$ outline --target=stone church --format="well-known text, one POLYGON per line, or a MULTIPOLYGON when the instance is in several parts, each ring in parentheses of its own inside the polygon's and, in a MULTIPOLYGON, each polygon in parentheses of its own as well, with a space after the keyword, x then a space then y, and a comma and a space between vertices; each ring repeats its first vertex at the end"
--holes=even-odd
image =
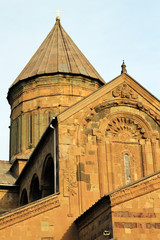
POLYGON ((156 98, 128 74, 124 61, 121 67, 121 74, 107 84, 78 48, 62 27, 58 16, 55 25, 44 41, 9 89, 7 98, 11 108, 10 123, 10 151, 9 162, 0 160, 0 236, 2 240, 95 240, 110 239, 125 240, 144 239, 160 239, 160 101, 156 98))

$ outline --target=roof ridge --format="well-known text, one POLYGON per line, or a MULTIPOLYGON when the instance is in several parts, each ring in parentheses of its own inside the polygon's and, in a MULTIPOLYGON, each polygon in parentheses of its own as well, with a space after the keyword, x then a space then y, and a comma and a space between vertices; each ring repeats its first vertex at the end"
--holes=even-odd
MULTIPOLYGON (((68 36, 68 42, 69 42, 69 40, 72 40, 73 46, 71 45, 71 47, 74 51, 78 59, 79 59, 79 62, 81 62, 82 65, 83 65, 83 63, 79 55, 78 54, 76 50, 76 47, 80 52, 82 56, 82 53, 79 49, 75 44, 72 39, 68 35, 66 36, 66 40, 68 36), (73 47, 73 46, 75 46, 73 47)), ((86 72, 88 77, 89 76, 88 71, 85 69, 86 72)), ((75 58, 74 58, 74 55, 72 55, 73 60, 74 59, 74 62, 75 62, 75 58)), ((77 67, 80 70, 80 69, 76 63, 77 67)))
POLYGON ((67 49, 64 36, 62 31, 62 27, 60 23, 59 22, 59 27, 62 37, 64 45, 66 52, 67 57, 69 64, 70 71, 72 72, 72 68, 70 62, 70 60, 67 49))
MULTIPOLYGON (((51 52, 51 48, 50 50, 49 48, 50 44, 52 46, 54 39, 53 35, 52 33, 50 40, 48 42, 48 46, 45 51, 44 54, 43 58, 45 59, 45 55, 47 60, 46 61, 46 67, 47 67, 49 60, 51 52), (48 48, 49 49, 49 53, 48 50, 48 48), (48 52, 48 55, 47 53, 48 52)), ((43 61, 42 61, 39 66, 38 72, 36 72, 42 74, 40 71, 40 66, 43 66, 43 61)), ((56 30, 56 28, 53 28, 53 32, 57 31, 56 30)))

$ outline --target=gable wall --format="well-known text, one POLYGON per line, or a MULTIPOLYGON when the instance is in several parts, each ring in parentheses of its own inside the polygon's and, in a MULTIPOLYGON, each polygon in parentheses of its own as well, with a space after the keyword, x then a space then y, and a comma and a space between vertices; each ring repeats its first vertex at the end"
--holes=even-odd
POLYGON ((96 201, 106 193, 123 186, 127 184, 126 179, 126 167, 124 163, 124 153, 129 154, 130 180, 128 183, 135 181, 160 169, 159 161, 158 160, 160 156, 159 141, 160 128, 159 127, 159 111, 156 105, 156 99, 155 104, 146 99, 142 93, 142 89, 136 84, 137 89, 133 86, 132 81, 128 80, 126 76, 122 75, 118 80, 120 84, 116 85, 116 79, 114 88, 109 88, 107 85, 91 96, 92 100, 86 99, 86 105, 78 110, 78 106, 81 106, 85 101, 76 105, 66 112, 59 116, 59 153, 60 175, 60 185, 65 193, 69 190, 66 181, 70 181, 70 191, 74 193, 71 197, 78 200, 79 211, 82 212, 88 208, 96 201), (94 96, 98 97, 98 92, 103 91, 105 93, 94 100, 94 96), (63 117, 69 113, 73 110, 73 114, 67 118, 63 117), (65 176, 69 176, 69 180, 65 180, 65 176), (107 86, 110 90, 107 92, 107 86))

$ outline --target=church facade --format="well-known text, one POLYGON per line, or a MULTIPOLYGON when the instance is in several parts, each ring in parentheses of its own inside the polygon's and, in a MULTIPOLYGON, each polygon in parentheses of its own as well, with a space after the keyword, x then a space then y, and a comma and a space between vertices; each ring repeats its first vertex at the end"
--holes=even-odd
POLYGON ((51 240, 58 240, 125 239, 156 239, 160 238, 160 153, 160 102, 129 75, 123 61, 121 74, 110 82, 106 83, 84 56, 62 27, 58 16, 55 25, 47 37, 21 73, 9 88, 8 99, 11 109, 10 144, 10 157, 9 162, 0 161, 1 172, 0 195, 0 235, 2 239, 51 240))

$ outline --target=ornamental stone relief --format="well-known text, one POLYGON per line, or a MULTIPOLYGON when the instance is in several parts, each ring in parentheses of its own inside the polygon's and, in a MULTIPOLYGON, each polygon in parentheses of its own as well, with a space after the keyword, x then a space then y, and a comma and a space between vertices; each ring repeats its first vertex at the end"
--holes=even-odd
POLYGON ((106 129, 106 136, 108 137, 112 137, 122 141, 124 141, 132 139, 136 139, 147 138, 147 134, 145 128, 136 120, 126 117, 115 117, 114 119, 110 120, 106 129))
POLYGON ((134 101, 136 100, 128 99, 116 99, 118 100, 110 101, 106 101, 99 105, 95 107, 96 114, 97 113, 98 113, 104 110, 105 109, 113 107, 124 106, 135 108, 140 110, 144 112, 148 115, 160 126, 160 115, 159 115, 152 109, 148 106, 145 105, 140 102, 134 101))
POLYGON ((72 170, 70 169, 66 170, 68 169, 64 170, 64 196, 66 197, 77 195, 77 190, 76 192, 77 186, 76 177, 76 173, 72 170))
POLYGON ((136 99, 138 98, 138 94, 136 93, 135 93, 125 82, 123 83, 116 88, 116 89, 112 91, 112 94, 114 97, 118 97, 132 99, 136 99))

